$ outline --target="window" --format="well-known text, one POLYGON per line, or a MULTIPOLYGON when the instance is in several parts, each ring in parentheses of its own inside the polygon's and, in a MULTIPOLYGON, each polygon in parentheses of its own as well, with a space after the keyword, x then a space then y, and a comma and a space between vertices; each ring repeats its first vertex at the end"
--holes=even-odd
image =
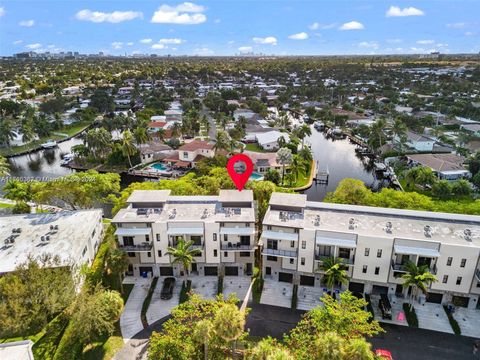
POLYGON ((447 262, 448 263, 445 265, 450 266, 452 265, 453 258, 452 257, 448 257, 447 262))
POLYGON ((128 257, 136 257, 136 253, 134 252, 128 252, 128 257))
POLYGON ((240 244, 246 246, 250 246, 250 236, 240 236, 240 244))
POLYGON ((87 251, 87 247, 85 246, 82 252, 82 257, 85 256, 85 255, 87 251))
POLYGON ((369 256, 370 248, 365 248, 365 251, 364 256, 368 257, 369 256))
POLYGON ((224 241, 228 241, 228 235, 226 234, 224 234, 224 241))
POLYGON ((298 234, 299 233, 299 229, 295 228, 294 231, 295 234, 298 234))
POLYGON ((304 266, 305 264, 305 258, 303 257, 301 257, 301 265, 304 266))
POLYGON ((133 237, 129 236, 124 236, 123 239, 124 246, 133 246, 134 244, 134 242, 133 237))
POLYGON ((461 262, 460 267, 464 268, 466 264, 466 259, 462 259, 461 262))
POLYGON ((147 252, 147 255, 150 259, 151 255, 151 252, 147 252))
POLYGON ((162 257, 162 252, 163 251, 159 250, 158 250, 157 254, 158 252, 158 257, 162 257))
POLYGON ((277 261, 277 257, 275 256, 267 256, 267 260, 269 261, 273 261, 275 262, 277 261))
POLYGON ((477 288, 480 288, 480 281, 478 281, 476 285, 477 288))
POLYGON ((444 275, 443 278, 442 283, 445 283, 445 285, 448 281, 448 275, 444 275))
POLYGON ((302 249, 306 249, 306 241, 302 241, 302 249))
POLYGON ((239 253, 240 257, 250 257, 250 252, 241 252, 239 253))
POLYGON ((291 241, 290 247, 293 248, 295 247, 295 241, 291 241))
POLYGON ((367 267, 367 265, 363 265, 362 272, 366 274, 367 272, 368 265, 367 267))
POLYGON ((156 234, 156 241, 160 241, 160 234, 156 234))
POLYGON ((217 241, 217 235, 215 232, 213 235, 213 241, 217 241))
POLYGON ((346 248, 339 248, 339 250, 338 257, 344 259, 349 259, 350 257, 350 249, 346 248))
POLYGON ((245 223, 245 227, 249 228, 250 227, 250 223, 245 223))
POLYGON ((145 235, 145 241, 148 242, 150 241, 149 235, 145 235))
POLYGON ((272 230, 272 228, 269 224, 267 227, 267 230, 272 230))
POLYGON ((379 275, 380 267, 375 267, 375 275, 379 275))
POLYGON ((213 252, 213 256, 216 257, 218 256, 218 252, 217 249, 214 249, 213 252))
POLYGON ((294 264, 294 258, 290 258, 289 260, 290 264, 294 264))
POLYGON ((381 258, 382 254, 382 249, 378 249, 377 252, 377 258, 381 258))
POLYGON ((460 285, 462 280, 462 277, 457 277, 456 284, 456 285, 460 285))
POLYGON ((319 255, 324 256, 331 256, 332 254, 331 248, 330 246, 320 245, 319 248, 319 255))
POLYGON ((193 236, 193 234, 190 238, 191 241, 193 241, 194 245, 202 245, 202 237, 200 236, 193 236))
POLYGON ((267 249, 271 249, 276 250, 278 249, 278 242, 279 241, 275 240, 268 239, 267 242, 267 249))
POLYGON ((225 251, 224 253, 224 257, 228 257, 228 252, 225 251))
POLYGON ((188 158, 188 152, 184 151, 186 152, 183 152, 183 156, 184 158, 188 158))

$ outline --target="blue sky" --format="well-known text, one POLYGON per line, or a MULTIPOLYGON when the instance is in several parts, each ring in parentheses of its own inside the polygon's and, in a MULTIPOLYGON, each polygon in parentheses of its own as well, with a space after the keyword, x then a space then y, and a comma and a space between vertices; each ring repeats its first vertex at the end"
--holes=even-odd
POLYGON ((428 53, 435 50, 445 53, 480 52, 480 1, 450 0, 387 1, 379 0, 338 0, 334 1, 314 0, 228 0, 183 2, 108 0, 85 1, 59 0, 52 1, 0 0, 0 54, 4 55, 31 50, 39 52, 79 51, 83 53, 96 53, 100 51, 111 54, 156 53, 162 55, 231 55, 251 52, 282 55, 385 54, 404 53, 428 53))

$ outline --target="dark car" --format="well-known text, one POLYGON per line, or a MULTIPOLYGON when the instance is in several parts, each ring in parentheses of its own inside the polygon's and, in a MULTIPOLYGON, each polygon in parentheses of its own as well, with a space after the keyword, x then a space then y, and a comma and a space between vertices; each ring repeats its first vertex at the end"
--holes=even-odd
POLYGON ((379 301, 379 307, 382 313, 382 318, 385 319, 392 319, 391 305, 387 295, 383 294, 382 294, 379 301))
POLYGON ((167 277, 164 281, 160 296, 161 299, 167 300, 172 298, 175 284, 175 278, 173 277, 167 277))

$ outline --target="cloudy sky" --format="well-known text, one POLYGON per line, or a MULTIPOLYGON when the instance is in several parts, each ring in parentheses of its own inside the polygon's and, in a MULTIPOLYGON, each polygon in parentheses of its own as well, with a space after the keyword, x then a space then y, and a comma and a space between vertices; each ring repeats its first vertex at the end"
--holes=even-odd
POLYGON ((293 55, 428 53, 435 50, 445 53, 468 53, 480 51, 480 0, 420 0, 414 1, 348 0, 227 0, 184 2, 113 0, 80 1, 68 0, 43 1, 13 0, 0 0, 0 55, 10 55, 14 53, 33 50, 39 52, 79 51, 83 53, 96 53, 100 51, 110 54, 156 53, 162 55, 228 55, 254 53, 293 55))

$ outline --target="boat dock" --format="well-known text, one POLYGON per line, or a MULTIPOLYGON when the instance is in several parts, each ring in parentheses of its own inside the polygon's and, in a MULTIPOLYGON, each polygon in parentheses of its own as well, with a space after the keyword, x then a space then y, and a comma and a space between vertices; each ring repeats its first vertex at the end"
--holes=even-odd
POLYGON ((313 180, 317 183, 326 184, 328 184, 329 177, 329 173, 328 164, 326 170, 320 169, 318 166, 318 161, 317 164, 316 168, 318 169, 315 175, 313 180))

